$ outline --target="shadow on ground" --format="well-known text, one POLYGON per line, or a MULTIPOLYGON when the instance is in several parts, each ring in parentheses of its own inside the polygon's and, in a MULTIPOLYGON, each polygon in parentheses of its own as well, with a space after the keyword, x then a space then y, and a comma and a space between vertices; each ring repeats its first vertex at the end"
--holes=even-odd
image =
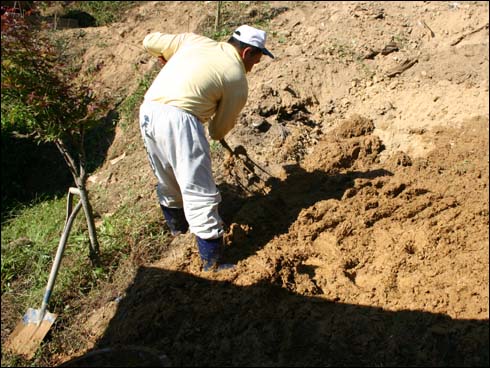
MULTIPOLYGON (((123 299, 119 303, 116 315, 93 350, 117 346, 123 352, 124 346, 135 345, 166 355, 173 366, 389 366, 489 366, 488 351, 489 345, 488 320, 454 320, 444 315, 413 311, 387 311, 380 308, 331 302, 327 300, 293 294, 275 285, 264 283, 246 287, 237 287, 228 282, 212 281, 186 273, 146 267, 141 267, 123 299)), ((64 364, 66 366, 108 366, 117 361, 118 357, 105 355, 103 360, 78 358, 64 364)), ((142 355, 135 366, 148 365, 142 355)), ((128 359, 126 366, 134 366, 128 359)))
MULTIPOLYGON (((238 286, 229 281, 218 281, 205 278, 205 274, 193 274, 152 267, 140 267, 133 281, 118 304, 116 313, 91 352, 65 363, 64 366, 154 366, 159 364, 158 357, 165 356, 173 366, 463 366, 487 366, 489 362, 489 337, 488 320, 457 320, 444 315, 415 310, 389 311, 376 306, 346 304, 322 298, 296 294, 270 281, 260 281, 250 286, 238 286), (106 352, 99 355, 94 352, 106 352)), ((310 173, 295 165, 288 169, 286 180, 270 180, 270 193, 243 198, 235 186, 220 186, 225 205, 222 215, 226 222, 249 226, 250 230, 237 247, 232 246, 227 257, 242 260, 255 253, 276 236, 286 233, 303 210, 322 200, 342 199, 358 178, 369 181, 392 175, 388 170, 350 171, 339 175, 317 170, 310 173)))

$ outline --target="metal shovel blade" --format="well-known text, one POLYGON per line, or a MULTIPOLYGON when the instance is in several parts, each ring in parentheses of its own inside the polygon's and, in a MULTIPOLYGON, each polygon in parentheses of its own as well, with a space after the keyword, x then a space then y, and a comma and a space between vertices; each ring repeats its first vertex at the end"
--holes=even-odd
POLYGON ((46 311, 41 322, 40 319, 40 309, 29 308, 21 321, 17 325, 7 341, 7 349, 18 354, 25 355, 29 360, 33 357, 40 344, 48 332, 58 315, 46 311))

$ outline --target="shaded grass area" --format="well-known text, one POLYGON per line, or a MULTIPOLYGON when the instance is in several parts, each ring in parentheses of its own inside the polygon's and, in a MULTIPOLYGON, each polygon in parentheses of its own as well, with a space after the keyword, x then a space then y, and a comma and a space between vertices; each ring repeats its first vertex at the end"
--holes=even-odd
MULTIPOLYGON (((73 178, 59 151, 53 143, 36 143, 31 139, 23 137, 18 137, 13 134, 4 131, 1 136, 2 148, 2 168, 1 177, 2 181, 1 200, 1 207, 2 223, 16 214, 18 209, 30 203, 35 203, 65 195, 68 187, 74 186, 73 178)), ((86 133, 85 142, 85 147, 87 154, 87 162, 85 168, 89 174, 99 167, 106 158, 107 152, 114 139, 115 131, 115 125, 119 117, 119 111, 111 110, 97 125, 86 133)))
POLYGON ((16 214, 16 208, 21 208, 25 203, 35 202, 61 195, 65 192, 66 188, 71 185, 73 179, 62 157, 54 144, 37 144, 28 139, 15 137, 3 132, 1 137, 2 151, 1 160, 2 164, 1 177, 2 184, 1 197, 1 204, 2 222, 16 214))

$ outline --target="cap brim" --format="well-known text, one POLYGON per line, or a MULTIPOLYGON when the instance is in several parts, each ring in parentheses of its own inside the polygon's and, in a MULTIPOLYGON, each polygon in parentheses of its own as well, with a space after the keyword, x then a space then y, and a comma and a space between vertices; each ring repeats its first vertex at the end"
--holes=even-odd
POLYGON ((270 51, 265 48, 262 48, 261 50, 263 54, 268 56, 274 59, 274 57, 270 51))

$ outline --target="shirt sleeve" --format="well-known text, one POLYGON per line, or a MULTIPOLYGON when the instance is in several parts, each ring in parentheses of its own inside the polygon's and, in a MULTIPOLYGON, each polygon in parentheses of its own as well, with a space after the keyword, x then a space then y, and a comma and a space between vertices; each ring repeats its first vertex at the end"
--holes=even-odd
POLYGON ((143 46, 146 51, 151 55, 155 57, 162 56, 168 61, 177 51, 179 48, 192 38, 192 34, 180 34, 176 35, 168 34, 163 34, 159 32, 154 32, 156 33, 151 33, 146 36, 143 41, 143 46))
POLYGON ((248 90, 245 85, 245 88, 235 88, 228 92, 225 92, 218 104, 216 112, 213 118, 209 123, 208 130, 211 139, 216 140, 221 140, 235 125, 239 114, 246 103, 248 90))

